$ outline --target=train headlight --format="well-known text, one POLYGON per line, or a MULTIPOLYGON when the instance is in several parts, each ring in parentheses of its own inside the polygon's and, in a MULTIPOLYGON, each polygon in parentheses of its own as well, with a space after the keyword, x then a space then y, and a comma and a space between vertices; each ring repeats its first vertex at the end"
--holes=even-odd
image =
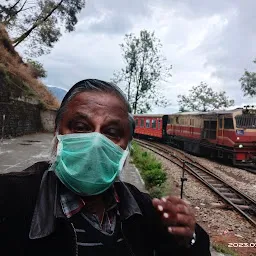
POLYGON ((241 139, 239 138, 241 137, 237 137, 237 140, 241 139))
POLYGON ((239 148, 243 148, 243 145, 241 144, 240 143, 239 148))

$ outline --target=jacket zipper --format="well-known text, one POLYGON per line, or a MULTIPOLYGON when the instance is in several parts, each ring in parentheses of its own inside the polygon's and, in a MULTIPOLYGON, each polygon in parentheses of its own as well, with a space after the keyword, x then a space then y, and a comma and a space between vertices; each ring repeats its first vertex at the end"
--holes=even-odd
POLYGON ((77 237, 75 229, 73 223, 70 223, 72 227, 74 234, 75 248, 75 256, 78 256, 78 250, 77 241, 77 237))
POLYGON ((131 247, 125 235, 124 236, 122 221, 121 223, 121 232, 122 234, 127 247, 128 247, 129 250, 131 255, 134 256, 136 256, 133 252, 131 247))

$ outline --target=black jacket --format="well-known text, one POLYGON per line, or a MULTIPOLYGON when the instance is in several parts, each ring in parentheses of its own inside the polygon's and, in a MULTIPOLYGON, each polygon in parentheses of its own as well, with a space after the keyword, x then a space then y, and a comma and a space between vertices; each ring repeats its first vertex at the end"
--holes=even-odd
MULTIPOLYGON (((43 175, 50 165, 46 162, 39 162, 20 173, 0 174, 0 254, 4 256, 59 256, 76 256, 76 237, 71 223, 65 218, 57 218, 54 224, 54 232, 47 236, 37 239, 29 239, 29 234, 33 215, 43 175)), ((125 190, 129 190, 130 194, 134 197, 143 215, 136 214, 127 219, 124 219, 121 224, 124 237, 132 255, 148 256, 151 255, 198 255, 203 256, 210 255, 209 248, 209 238, 206 232, 200 226, 196 225, 196 231, 197 241, 192 247, 188 248, 180 247, 177 243, 174 237, 167 232, 152 204, 149 195, 141 192, 131 184, 123 183, 120 182, 114 186, 120 199, 120 208, 122 213, 123 202, 125 198, 125 190)))

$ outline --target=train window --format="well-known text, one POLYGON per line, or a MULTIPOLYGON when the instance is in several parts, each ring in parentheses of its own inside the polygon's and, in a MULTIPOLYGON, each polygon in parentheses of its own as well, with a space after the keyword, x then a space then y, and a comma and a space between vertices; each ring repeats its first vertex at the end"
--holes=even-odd
POLYGON ((159 119, 158 122, 158 129, 161 129, 161 119, 159 119))
POLYGON ((138 119, 135 119, 135 122, 137 128, 138 126, 138 119))
POLYGON ((190 119, 190 125, 193 126, 194 126, 194 119, 190 119))
POLYGON ((225 118, 224 121, 224 129, 234 129, 233 120, 232 118, 225 118))
POLYGON ((236 127, 239 128, 248 128, 255 129, 256 127, 256 116, 252 115, 240 115, 235 117, 236 119, 236 127))
POLYGON ((209 129, 210 127, 210 122, 208 121, 204 121, 204 128, 209 129))
POLYGON ((216 130, 217 128, 217 121, 211 120, 210 123, 210 129, 216 130))
POLYGON ((203 138, 214 139, 216 139, 216 135, 217 121, 211 120, 204 120, 204 129, 203 138))
POLYGON ((140 126, 143 127, 144 127, 144 119, 141 119, 140 122, 140 126))
POLYGON ((146 128, 150 128, 150 119, 146 119, 146 128))
POLYGON ((154 118, 152 121, 152 128, 156 129, 156 120, 154 118))
MULTIPOLYGON (((169 116, 168 117, 168 122, 166 123, 170 124, 173 124, 173 118, 169 116)), ((160 121, 160 120, 159 119, 159 121, 160 121)))

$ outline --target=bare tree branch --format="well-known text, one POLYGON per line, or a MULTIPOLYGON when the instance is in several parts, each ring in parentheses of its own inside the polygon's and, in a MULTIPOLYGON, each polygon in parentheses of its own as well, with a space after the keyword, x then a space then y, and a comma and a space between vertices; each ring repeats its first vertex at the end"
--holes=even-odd
MULTIPOLYGON (((4 25, 8 25, 20 12, 25 11, 24 9, 23 11, 23 9, 27 2, 27 0, 25 0, 23 4, 20 9, 13 13, 13 15, 10 15, 9 19, 7 19, 8 17, 7 15, 3 23, 4 25)), ((27 9, 26 7, 26 10, 29 9, 32 7, 28 7, 27 9)), ((17 4, 22 0, 20 0, 15 4, 17 4)))
POLYGON ((62 4, 64 0, 61 0, 43 19, 35 22, 35 24, 23 34, 19 37, 13 41, 14 45, 14 47, 16 47, 30 35, 35 28, 36 28, 48 19, 57 8, 62 4))

